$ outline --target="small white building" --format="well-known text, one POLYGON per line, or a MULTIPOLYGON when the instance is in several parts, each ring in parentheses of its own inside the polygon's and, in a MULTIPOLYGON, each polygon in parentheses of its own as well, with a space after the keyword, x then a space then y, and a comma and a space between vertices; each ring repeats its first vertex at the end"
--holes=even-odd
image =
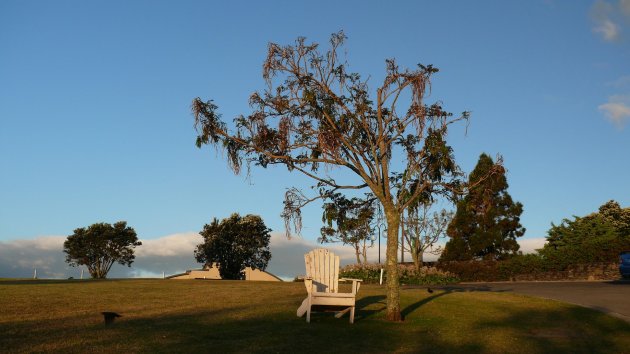
MULTIPOLYGON (((202 269, 192 270, 187 270, 185 273, 177 274, 167 277, 169 279, 195 279, 218 280, 222 279, 220 275, 218 267, 213 264, 212 268, 207 266, 202 269)), ((249 268, 251 267, 245 267, 245 280, 252 281, 282 281, 281 279, 274 275, 265 271, 249 268)))

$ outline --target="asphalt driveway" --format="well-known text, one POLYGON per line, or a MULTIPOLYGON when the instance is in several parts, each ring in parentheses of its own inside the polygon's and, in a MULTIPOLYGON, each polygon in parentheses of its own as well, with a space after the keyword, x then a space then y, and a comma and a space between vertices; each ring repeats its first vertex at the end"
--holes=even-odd
POLYGON ((484 283, 463 283, 452 286, 435 287, 439 289, 462 291, 505 291, 551 299, 557 300, 599 310, 624 320, 630 323, 630 281, 617 280, 619 281, 575 281, 553 282, 506 282, 484 283))

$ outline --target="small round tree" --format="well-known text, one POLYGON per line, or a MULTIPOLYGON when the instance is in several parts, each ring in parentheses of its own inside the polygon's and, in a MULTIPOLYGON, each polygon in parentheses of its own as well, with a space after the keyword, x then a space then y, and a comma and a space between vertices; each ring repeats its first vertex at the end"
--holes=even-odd
POLYGON ((220 221, 216 218, 209 224, 205 224, 200 234, 205 241, 198 245, 194 253, 197 261, 208 266, 218 265, 220 275, 224 279, 244 279, 243 271, 247 267, 264 270, 271 258, 271 254, 269 250, 270 234, 271 229, 267 228, 260 216, 254 215, 247 215, 243 217, 234 212, 230 217, 220 221))
POLYGON ((92 278, 101 279, 105 278, 115 262, 124 265, 131 266, 135 258, 134 252, 134 248, 142 244, 138 239, 135 230, 127 225, 125 221, 119 221, 113 225, 105 223, 96 223, 86 228, 77 228, 72 235, 68 236, 64 244, 64 251, 66 254, 66 262, 73 266, 77 266, 86 265, 92 278))

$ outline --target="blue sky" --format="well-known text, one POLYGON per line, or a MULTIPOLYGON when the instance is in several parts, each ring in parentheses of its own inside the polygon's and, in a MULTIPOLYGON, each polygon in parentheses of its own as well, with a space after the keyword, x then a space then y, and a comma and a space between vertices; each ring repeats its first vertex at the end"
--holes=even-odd
MULTIPOLYGON (((193 98, 214 99, 225 119, 248 112, 247 99, 252 92, 264 87, 261 67, 268 41, 289 44, 299 35, 324 44, 332 33, 343 29, 349 38, 346 47, 350 69, 369 77, 374 89, 384 72, 384 59, 394 57, 403 66, 413 67, 417 62, 438 66, 429 101, 441 101, 450 112, 473 111, 466 135, 462 126, 450 132, 449 138, 461 167, 469 173, 482 152, 503 155, 512 197, 525 205, 521 223, 527 228, 525 239, 543 238, 550 225, 572 215, 585 215, 612 198, 630 207, 630 125, 630 1, 537 1, 519 2, 491 1, 417 1, 381 2, 350 1, 286 2, 119 1, 101 2, 61 1, 2 1, 0 5, 0 242, 5 246, 16 241, 71 234, 73 229, 97 222, 128 221, 142 239, 158 239, 168 235, 198 231, 214 217, 224 218, 233 212, 260 214, 274 231, 283 232, 282 199, 286 187, 305 186, 308 181, 281 168, 252 171, 251 179, 231 174, 220 154, 210 149, 196 149, 190 103, 193 98)), ((321 225, 319 206, 306 209, 304 239, 315 240, 321 225)))

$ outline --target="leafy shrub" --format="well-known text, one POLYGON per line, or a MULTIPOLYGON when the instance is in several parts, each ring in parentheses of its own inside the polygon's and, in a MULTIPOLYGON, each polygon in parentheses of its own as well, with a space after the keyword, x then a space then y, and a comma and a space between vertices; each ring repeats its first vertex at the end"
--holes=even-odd
MULTIPOLYGON (((501 261, 461 261, 441 262, 436 265, 439 269, 452 273, 462 281, 504 281, 518 279, 535 280, 585 279, 604 269, 610 268, 616 270, 616 257, 607 262, 569 263, 558 262, 554 259, 550 259, 537 254, 515 255, 509 259, 501 261)), ((611 274, 605 275, 599 273, 599 277, 610 278, 611 274)), ((616 271, 611 273, 616 276, 616 271)))
POLYGON ((499 269, 500 261, 490 260, 480 260, 478 261, 473 260, 469 261, 459 261, 439 262, 437 265, 437 269, 454 274, 462 281, 493 281, 506 280, 503 275, 500 274, 499 269))
MULTIPOLYGON (((423 266, 418 272, 414 265, 399 264, 398 268, 400 283, 408 285, 443 284, 457 283, 460 280, 453 274, 447 271, 443 271, 434 267, 429 267, 423 266)), ((340 271, 340 278, 352 278, 361 279, 366 283, 379 283, 381 269, 385 266, 378 264, 354 264, 343 267, 340 271)), ((388 273, 384 270, 383 281, 385 281, 388 273)))
POLYGON ((531 275, 535 275, 546 272, 556 270, 554 267, 537 254, 527 254, 525 255, 517 255, 510 258, 497 264, 497 272, 501 280, 507 280, 515 276, 524 274, 531 275))

